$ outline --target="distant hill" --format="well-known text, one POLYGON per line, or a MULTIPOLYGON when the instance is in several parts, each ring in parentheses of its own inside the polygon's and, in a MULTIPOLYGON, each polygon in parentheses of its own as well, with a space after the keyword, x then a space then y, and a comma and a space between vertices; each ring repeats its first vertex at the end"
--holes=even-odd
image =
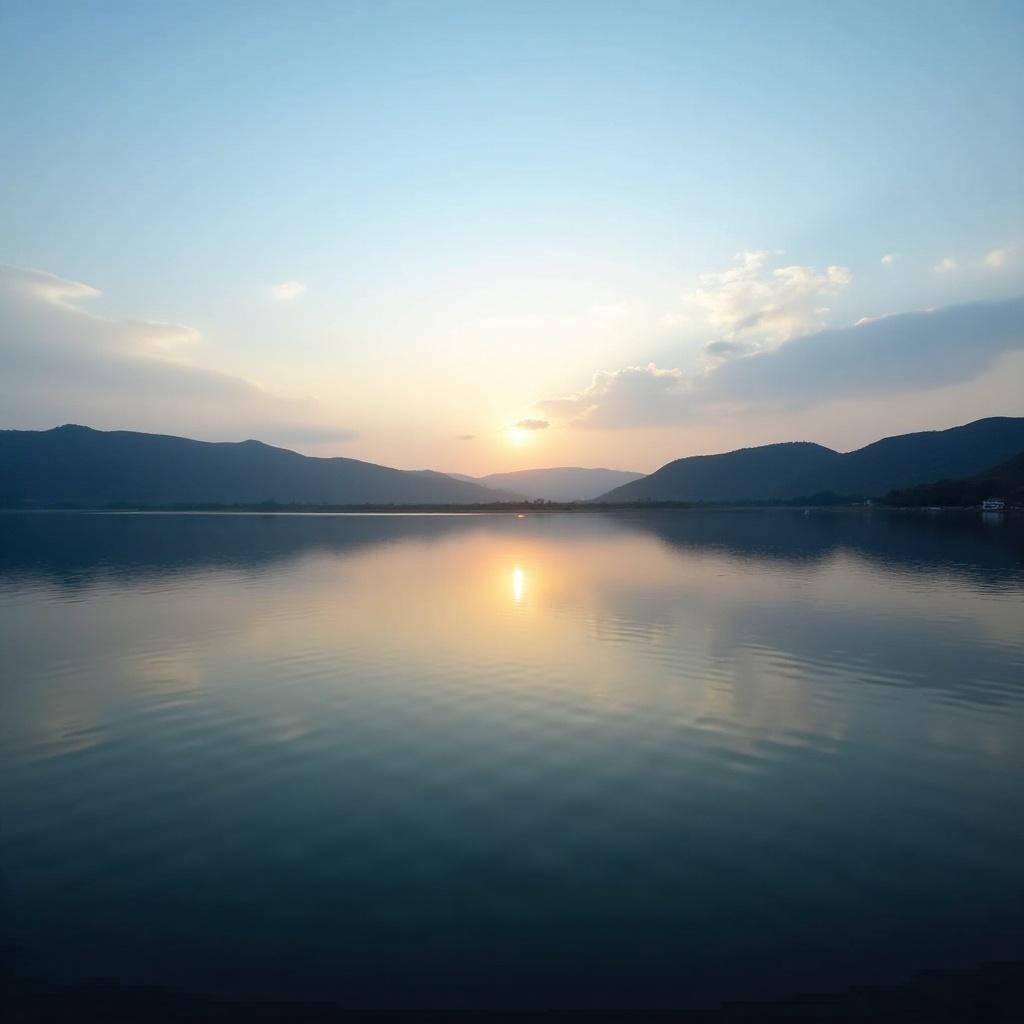
POLYGON ((476 478, 453 474, 456 478, 503 490, 528 499, 541 499, 559 502, 584 501, 593 499, 613 488, 644 477, 641 473, 598 468, 558 467, 491 474, 487 476, 476 478))
MULTIPOLYGON (((658 501, 708 502, 785 501, 829 495, 876 498, 937 481, 957 484, 948 494, 1015 497, 1020 452, 1024 451, 1024 418, 990 418, 947 430, 890 437, 845 455, 816 444, 796 442, 676 460, 647 477, 622 471, 568 467, 495 474, 475 480, 428 471, 403 471, 348 458, 313 458, 258 442, 210 443, 169 436, 129 432, 103 432, 72 424, 47 431, 0 431, 0 507, 157 507, 210 504, 434 505, 491 503, 524 497, 566 501, 600 498, 611 502, 658 501), (609 491, 600 488, 626 480, 609 491)), ((909 504, 961 503, 922 494, 909 504)))
POLYGON ((1024 418, 996 417, 945 430, 888 437, 851 453, 840 453, 818 445, 803 442, 762 446, 718 455, 689 457, 671 462, 649 476, 614 489, 602 496, 602 500, 617 502, 647 501, 731 502, 754 501, 783 501, 829 493, 857 498, 880 497, 890 491, 940 479, 969 477, 1024 450, 1024 418))
POLYGON ((739 450, 719 455, 693 456, 670 463, 649 476, 617 488, 604 495, 602 499, 613 502, 632 501, 710 501, 723 502, 757 500, 781 500, 792 496, 791 482, 826 468, 839 454, 818 444, 795 442, 739 450))
POLYGON ((886 504, 904 507, 968 507, 978 505, 988 498, 1000 498, 1014 505, 1024 505, 1024 450, 1011 459, 967 479, 946 479, 905 489, 890 491, 884 499, 886 504))
POLYGON ((236 443, 211 443, 171 436, 119 431, 105 432, 68 424, 48 431, 0 431, 0 504, 9 507, 53 507, 166 506, 196 504, 255 504, 265 502, 315 504, 435 504, 488 503, 508 498, 477 484, 429 471, 404 471, 346 458, 314 458, 252 440, 236 443))

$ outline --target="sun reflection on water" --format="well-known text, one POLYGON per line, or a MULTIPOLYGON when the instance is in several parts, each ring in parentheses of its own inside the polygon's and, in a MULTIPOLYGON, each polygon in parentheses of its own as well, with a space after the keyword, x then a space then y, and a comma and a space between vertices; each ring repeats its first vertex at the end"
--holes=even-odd
POLYGON ((517 605, 522 603, 525 591, 525 575, 524 571, 521 567, 517 566, 512 571, 511 580, 513 600, 517 605))

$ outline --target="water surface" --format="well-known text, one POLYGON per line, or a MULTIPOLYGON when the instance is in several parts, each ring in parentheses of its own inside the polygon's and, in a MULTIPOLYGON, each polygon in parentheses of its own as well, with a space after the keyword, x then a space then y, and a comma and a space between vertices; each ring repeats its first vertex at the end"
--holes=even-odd
POLYGON ((785 511, 502 516, 310 516, 9 514, 0 517, 0 958, 24 1001, 63 993, 80 1006, 82 985, 147 986, 229 1002, 275 1001, 365 1011, 655 1011, 909 984, 923 972, 980 972, 1024 958, 1024 529, 1008 518, 785 511))

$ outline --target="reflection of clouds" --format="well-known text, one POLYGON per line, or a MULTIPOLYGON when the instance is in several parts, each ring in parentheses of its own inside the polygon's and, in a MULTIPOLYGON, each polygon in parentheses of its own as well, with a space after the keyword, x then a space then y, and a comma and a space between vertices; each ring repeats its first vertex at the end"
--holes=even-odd
MULTIPOLYGON (((840 601, 824 604, 816 580, 808 580, 807 592, 760 593, 755 585, 746 595, 681 583, 675 591, 661 591, 661 639, 657 644, 635 645, 632 656, 664 667, 662 690, 677 714, 688 714, 691 722, 749 748, 757 738, 776 745, 813 745, 826 750, 851 737, 866 741, 905 730, 917 740, 996 757, 1009 746, 1018 727, 1013 717, 953 716, 934 700, 936 694, 994 712, 1020 703, 1022 658, 1018 639, 994 640, 981 608, 971 617, 927 617, 928 595, 887 603, 884 580, 847 563, 846 584, 866 587, 849 608, 840 601), (880 700, 870 692, 881 686, 893 693, 890 699, 880 700), (868 613, 872 592, 878 599, 868 613)), ((592 635, 630 636, 623 623, 642 622, 650 609, 651 594, 611 587, 604 595, 607 626, 592 635)))
POLYGON ((727 552, 672 548, 673 559, 666 559, 664 549, 648 560, 637 550, 631 575, 602 577, 595 615, 603 615, 608 622, 595 622, 595 637, 633 629, 662 632, 679 618, 679 607, 704 619, 723 652, 731 652, 749 631, 776 641, 790 633, 807 636, 793 640, 797 647, 821 648, 822 619, 827 626, 825 633, 838 643, 844 633, 850 635, 840 649, 853 653, 869 650, 912 650, 922 634, 930 638, 935 630, 952 630, 969 649, 973 644, 1015 646, 1019 638, 1020 602, 980 600, 977 592, 952 574, 885 572, 876 564, 848 551, 836 551, 828 559, 791 568, 772 560, 761 561, 727 552), (883 646, 870 642, 873 635, 888 642, 883 646), (759 615, 772 620, 756 629, 759 615), (911 642, 900 642, 907 631, 913 631, 911 642), (800 617, 792 614, 793 605, 801 609, 800 617))
MULTIPOLYGON (((513 537, 534 543, 544 537, 557 538, 563 548, 591 545, 616 571, 619 565, 609 539, 647 537, 660 543, 632 549, 643 559, 644 586, 651 586, 660 578, 674 582, 676 561, 665 553, 687 552, 691 568, 721 565, 721 556, 732 556, 740 566, 751 560, 761 571, 750 575, 751 585, 772 584, 800 572, 810 572, 844 554, 875 565, 894 588, 928 587, 934 600, 961 590, 964 582, 989 589, 1024 589, 1024 533, 1001 517, 1003 528, 986 528, 978 517, 824 513, 806 518, 786 510, 739 512, 658 512, 532 517, 526 522, 503 516, 387 516, 135 515, 8 516, 0 540, 0 580, 50 582, 77 593, 92 584, 155 583, 164 590, 172 573, 186 581, 191 575, 217 570, 246 573, 257 579, 305 556, 318 560, 327 554, 344 559, 381 545, 437 544, 450 539, 460 545, 470 534, 496 543, 513 537)), ((550 544, 545 547, 545 563, 557 556, 550 544)))
MULTIPOLYGON (((9 641, 6 646, 16 657, 21 692, 12 694, 10 684, 0 691, 4 722, 16 739, 16 743, 30 758, 63 756, 101 745, 110 736, 110 719, 126 706, 165 706, 176 699, 193 696, 203 688, 201 668, 192 657, 172 648, 157 651, 121 650, 124 638, 108 632, 99 637, 90 629, 87 642, 77 646, 75 659, 67 661, 66 638, 60 644, 64 659, 54 665, 51 651, 32 630, 21 643, 9 641)), ((61 602, 56 608, 85 609, 84 602, 61 602)), ((149 638, 144 635, 135 642, 145 644, 149 638)), ((83 634, 72 626, 69 632, 83 634)))
POLYGON ((140 696, 157 697, 169 697, 193 694, 201 690, 203 684, 201 670, 196 662, 177 650, 167 650, 153 653, 136 654, 124 661, 123 668, 123 677, 126 683, 136 689, 140 696))
MULTIPOLYGON (((826 751, 860 736, 897 735, 901 729, 926 738, 950 716, 934 696, 970 704, 979 713, 960 722, 945 743, 990 753, 1011 748, 1012 715, 1002 722, 987 713, 1019 701, 1019 602, 1012 591, 987 591, 983 601, 969 576, 899 563, 890 571, 852 545, 840 546, 841 526, 828 526, 833 541, 810 560, 746 550, 737 540, 737 520, 723 526, 731 544, 684 543, 617 518, 535 516, 524 522, 502 517, 432 523, 419 520, 244 523, 193 521, 186 530, 208 552, 238 527, 258 549, 265 528, 293 554, 253 574, 236 546, 233 567, 149 569, 145 577, 93 577, 92 589, 70 602, 36 581, 7 585, 5 605, 19 613, 5 621, 3 638, 15 679, 48 678, 39 693, 0 691, 12 730, 55 750, 97 742, 118 707, 186 699, 213 703, 223 715, 244 715, 254 738, 284 744, 315 734, 322 702, 406 691, 413 702, 429 699, 492 700, 495 707, 628 719, 649 714, 678 730, 695 728, 740 752, 808 745, 826 751), (59 676, 52 668, 58 653, 75 670, 59 676), (39 637, 62 636, 60 652, 39 637), (308 528, 316 544, 301 543, 308 528)), ((714 537, 713 523, 703 522, 697 539, 714 537)), ((157 517, 147 529, 165 529, 168 522, 157 517)), ((754 530, 757 519, 748 518, 739 532, 754 530)), ((671 529, 690 529, 679 516, 671 529)), ((188 545, 176 557, 188 561, 188 545)))
POLYGON ((26 708, 5 724, 17 738, 5 745, 23 761, 79 753, 101 745, 105 736, 98 717, 89 717, 90 708, 79 702, 73 705, 53 702, 44 697, 26 708))

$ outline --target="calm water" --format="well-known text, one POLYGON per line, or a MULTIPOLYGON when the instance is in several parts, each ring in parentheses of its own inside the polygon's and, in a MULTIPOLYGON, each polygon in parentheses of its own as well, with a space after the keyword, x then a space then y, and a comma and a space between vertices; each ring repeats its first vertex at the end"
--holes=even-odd
POLYGON ((229 1000, 275 1000, 383 1010, 683 1007, 905 983, 927 970, 973 971, 991 963, 1024 960, 1024 530, 1018 520, 777 511, 614 515, 424 516, 0 515, 0 955, 13 990, 40 995, 95 979, 229 1000))

